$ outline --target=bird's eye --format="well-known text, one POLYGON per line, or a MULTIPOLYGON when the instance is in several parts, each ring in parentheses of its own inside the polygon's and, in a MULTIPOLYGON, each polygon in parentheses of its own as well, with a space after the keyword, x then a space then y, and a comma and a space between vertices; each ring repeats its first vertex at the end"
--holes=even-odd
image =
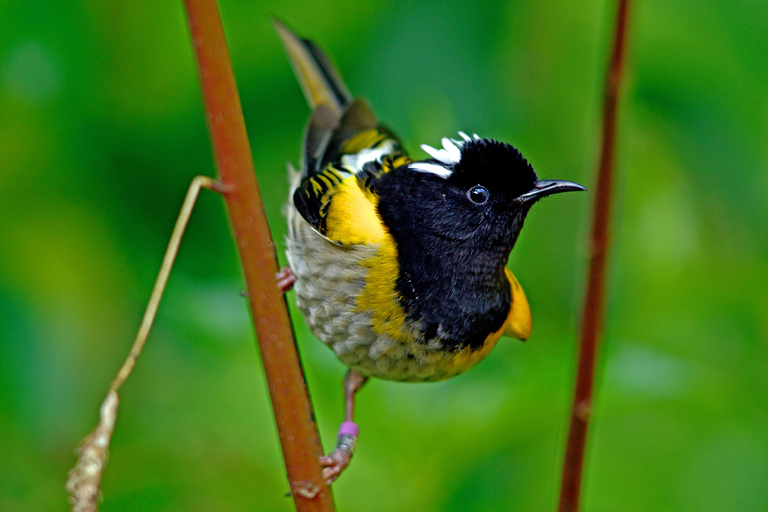
POLYGON ((467 193, 467 197, 474 203, 480 205, 484 204, 488 201, 489 193, 487 189, 480 185, 478 185, 471 188, 467 193))

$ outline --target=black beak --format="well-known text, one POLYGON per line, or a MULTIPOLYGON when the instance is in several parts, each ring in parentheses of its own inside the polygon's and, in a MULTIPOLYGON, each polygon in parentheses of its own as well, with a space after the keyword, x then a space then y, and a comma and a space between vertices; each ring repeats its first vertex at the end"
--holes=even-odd
POLYGON ((562 180, 540 180, 535 182, 532 190, 518 197, 518 200, 522 200, 524 202, 530 202, 552 194, 570 191, 586 191, 586 188, 576 183, 562 180))

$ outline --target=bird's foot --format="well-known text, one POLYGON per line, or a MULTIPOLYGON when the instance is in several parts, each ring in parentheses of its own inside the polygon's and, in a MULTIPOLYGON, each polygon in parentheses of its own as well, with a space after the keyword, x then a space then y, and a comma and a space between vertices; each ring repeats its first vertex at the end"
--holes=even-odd
POLYGON ((284 293, 292 289, 293 285, 296 281, 296 277, 289 266, 286 266, 279 270, 275 277, 277 282, 278 288, 284 293))
POLYGON ((350 421, 346 421, 340 426, 337 444, 334 450, 328 455, 320 458, 320 464, 323 468, 323 477, 328 485, 335 481, 338 477, 349 465, 357 444, 357 440, 359 429, 355 423, 350 421))
POLYGON ((350 463, 352 455, 349 451, 345 449, 336 448, 328 455, 320 458, 320 464, 323 468, 322 475, 328 485, 334 482, 343 471, 350 463))

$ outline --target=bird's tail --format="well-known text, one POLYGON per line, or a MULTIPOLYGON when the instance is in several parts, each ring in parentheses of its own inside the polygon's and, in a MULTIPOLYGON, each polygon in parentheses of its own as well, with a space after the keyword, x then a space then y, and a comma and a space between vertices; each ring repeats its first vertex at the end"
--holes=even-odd
POLYGON ((272 22, 282 41, 309 105, 313 111, 320 106, 328 107, 332 118, 339 119, 352 101, 352 97, 338 72, 325 54, 311 41, 299 37, 281 21, 273 18, 272 22))

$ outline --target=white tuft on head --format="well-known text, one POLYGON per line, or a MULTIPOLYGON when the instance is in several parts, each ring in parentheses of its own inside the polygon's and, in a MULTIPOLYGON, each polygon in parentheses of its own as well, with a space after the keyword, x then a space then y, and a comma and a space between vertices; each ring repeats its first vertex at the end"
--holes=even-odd
POLYGON ((452 174, 452 170, 445 167, 437 163, 427 162, 415 162, 408 165, 409 169, 421 172, 431 173, 445 179, 449 178, 452 174))
POLYGON ((417 171, 435 174, 443 178, 448 178, 452 173, 452 166, 459 163, 461 159, 461 152, 465 144, 473 140, 482 140, 476 133, 471 137, 464 132, 457 132, 462 140, 458 140, 445 138, 441 140, 443 148, 439 149, 434 148, 426 144, 422 144, 421 148, 439 163, 427 162, 418 162, 410 164, 409 168, 417 171))
POLYGON ((442 141, 443 149, 436 149, 426 144, 422 144, 421 148, 433 158, 438 161, 445 164, 450 165, 458 163, 461 158, 461 151, 460 147, 463 143, 451 140, 447 138, 443 138, 442 141))

